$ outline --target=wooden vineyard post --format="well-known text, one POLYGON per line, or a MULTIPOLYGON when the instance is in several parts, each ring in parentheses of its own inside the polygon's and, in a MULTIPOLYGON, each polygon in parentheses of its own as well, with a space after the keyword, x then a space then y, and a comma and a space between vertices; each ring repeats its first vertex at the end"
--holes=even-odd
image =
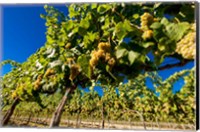
POLYGON ((1 124, 3 126, 7 125, 15 109, 17 105, 18 103, 19 105, 19 99, 17 98, 16 97, 12 105, 11 104, 11 108, 6 112, 5 116, 4 116, 2 121, 1 124))
POLYGON ((64 95, 60 102, 60 103, 57 107, 54 113, 53 114, 50 124, 49 128, 50 126, 50 128, 53 127, 58 127, 60 122, 62 113, 68 97, 69 93, 73 92, 74 89, 75 91, 76 86, 71 86, 73 87, 66 88, 66 90, 64 95))

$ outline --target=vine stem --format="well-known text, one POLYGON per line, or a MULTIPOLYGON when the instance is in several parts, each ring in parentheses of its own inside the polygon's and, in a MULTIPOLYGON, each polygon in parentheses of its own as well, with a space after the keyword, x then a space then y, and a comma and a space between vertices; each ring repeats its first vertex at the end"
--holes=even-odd
POLYGON ((16 107, 19 103, 19 101, 20 103, 19 98, 15 98, 14 102, 12 104, 10 109, 8 110, 3 118, 2 122, 1 123, 2 126, 7 125, 16 107))
POLYGON ((66 88, 65 94, 64 95, 60 102, 60 103, 57 107, 54 113, 53 114, 51 121, 49 128, 50 126, 50 128, 59 126, 60 120, 61 120, 61 116, 63 112, 63 110, 67 100, 69 94, 73 92, 76 88, 76 86, 71 86, 73 87, 66 88))

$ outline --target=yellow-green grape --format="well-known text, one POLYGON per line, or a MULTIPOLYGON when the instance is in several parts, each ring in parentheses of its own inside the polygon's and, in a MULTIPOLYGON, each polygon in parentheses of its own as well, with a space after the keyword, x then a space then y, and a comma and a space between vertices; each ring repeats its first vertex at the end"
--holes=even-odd
POLYGON ((37 79, 34 83, 34 90, 38 90, 40 86, 40 81, 38 80, 37 79))
POLYGON ((97 50, 94 50, 92 51, 90 56, 93 57, 97 58, 98 59, 99 59, 97 53, 98 55, 97 51, 98 52, 97 50))
POLYGON ((67 43, 65 46, 66 50, 67 49, 71 48, 71 43, 67 43))
POLYGON ((100 59, 100 58, 104 58, 105 57, 105 53, 104 50, 100 49, 96 52, 96 57, 100 59))
POLYGON ((116 62, 114 58, 110 58, 112 59, 109 59, 108 63, 111 68, 115 65, 116 62))
POLYGON ((146 30, 150 29, 148 27, 152 24, 154 20, 153 16, 149 13, 145 12, 141 17, 140 19, 141 21, 141 29, 146 30))
POLYGON ((40 75, 37 77, 41 82, 42 78, 43 75, 40 75))
POLYGON ((143 39, 145 40, 150 39, 153 35, 153 31, 151 30, 148 30, 144 31, 144 32, 142 36, 143 39))
POLYGON ((70 76, 69 78, 72 82, 74 80, 79 73, 80 66, 77 64, 73 64, 70 69, 70 76))
POLYGON ((154 22, 158 22, 160 20, 158 18, 154 18, 153 21, 154 22))
POLYGON ((177 44, 176 48, 176 52, 181 55, 182 55, 183 58, 188 59, 194 59, 195 57, 195 53, 196 49, 195 45, 196 41, 195 43, 196 38, 195 36, 195 32, 190 32, 185 36, 184 37, 184 38, 180 40, 177 44))
POLYGON ((23 91, 25 90, 25 86, 23 84, 19 84, 17 88, 18 90, 23 91))
POLYGON ((67 58, 67 63, 65 63, 71 65, 75 63, 74 58, 67 58))
POLYGON ((111 57, 111 54, 110 53, 106 53, 105 55, 105 59, 106 63, 111 57))
POLYGON ((90 60, 89 65, 90 63, 90 66, 94 68, 98 63, 98 58, 94 57, 93 56, 90 60))
POLYGON ((46 71, 44 76, 46 77, 51 75, 54 74, 54 70, 52 69, 47 69, 47 71, 46 71))
POLYGON ((191 27, 190 29, 194 32, 196 32, 196 25, 197 24, 193 23, 192 22, 191 27))
POLYGON ((100 42, 98 45, 98 49, 103 50, 106 52, 109 52, 111 47, 110 43, 106 42, 100 42))
POLYGON ((155 51, 154 53, 155 55, 159 55, 159 51, 155 51))
POLYGON ((14 91, 11 96, 12 96, 13 100, 14 99, 18 96, 17 95, 16 91, 14 91))
POLYGON ((98 63, 98 61, 101 55, 101 52, 100 54, 101 50, 99 53, 97 50, 93 50, 91 53, 91 58, 89 62, 90 66, 94 68, 98 63))
POLYGON ((23 93, 25 91, 26 85, 19 83, 21 84, 18 83, 15 91, 13 92, 16 92, 11 95, 13 98, 16 98, 17 95, 20 90, 20 93, 23 93))
POLYGON ((34 90, 38 90, 40 88, 42 79, 42 75, 40 75, 36 78, 38 79, 34 82, 34 90))

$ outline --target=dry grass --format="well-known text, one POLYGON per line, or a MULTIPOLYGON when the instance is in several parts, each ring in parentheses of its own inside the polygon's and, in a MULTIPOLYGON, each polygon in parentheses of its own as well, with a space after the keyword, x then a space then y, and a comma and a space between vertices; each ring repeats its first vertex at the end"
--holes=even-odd
MULTIPOLYGON (((22 118, 18 119, 11 119, 9 126, 14 127, 33 127, 44 128, 48 128, 48 125, 50 121, 50 117, 49 119, 45 119, 41 118, 42 119, 37 118, 33 118, 28 122, 27 118, 22 118)), ((158 124, 154 122, 150 123, 151 122, 145 122, 146 128, 146 130, 195 130, 195 127, 191 124, 185 124, 167 123, 159 123, 160 127, 160 129, 158 125, 158 124)), ((110 123, 106 122, 105 123, 104 129, 119 129, 140 130, 144 130, 143 122, 131 122, 131 125, 129 122, 121 121, 110 121, 110 123)), ((78 128, 97 129, 101 129, 101 121, 94 121, 94 122, 82 120, 81 123, 78 124, 78 127, 75 120, 62 120, 60 126, 62 128, 78 128)))

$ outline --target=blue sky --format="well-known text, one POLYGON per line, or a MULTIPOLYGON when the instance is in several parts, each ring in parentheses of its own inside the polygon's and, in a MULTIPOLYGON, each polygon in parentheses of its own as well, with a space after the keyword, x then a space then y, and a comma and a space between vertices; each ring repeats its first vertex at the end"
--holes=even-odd
MULTIPOLYGON (((2 47, 2 60, 10 59, 14 60, 18 62, 23 62, 32 54, 39 48, 44 45, 45 41, 46 41, 45 34, 46 29, 45 24, 45 20, 40 18, 40 14, 45 12, 43 5, 5 5, 3 6, 2 7, 2 36, 3 40, 2 47)), ((65 5, 56 5, 55 7, 59 8, 63 12, 67 13, 67 10, 65 5)), ((3 67, 2 74, 4 74, 10 71, 10 67, 11 66, 7 65, 3 67)))
MULTIPOLYGON (((40 16, 41 13, 45 14, 45 11, 43 7, 45 5, 41 5, 37 4, 39 5, 3 5, 2 8, 2 15, 0 21, 1 19, 2 27, 2 36, 3 40, 2 47, 2 51, 0 51, 2 55, 2 60, 12 59, 18 62, 23 62, 32 54, 39 48, 44 45, 45 41, 46 41, 45 34, 46 29, 45 24, 45 20, 41 19, 40 16)), ((159 71, 159 75, 160 75, 165 79, 174 73, 174 72, 179 71, 183 69, 187 69, 193 67, 195 63, 189 63, 183 67, 178 67, 172 68, 168 70, 159 71)), ((67 9, 65 5, 56 5, 55 7, 57 8, 66 14, 67 14, 67 9)), ((11 67, 9 65, 5 65, 2 70, 2 75, 10 71, 11 67)), ((174 85, 175 91, 176 91, 180 89, 180 88, 183 84, 183 80, 178 82, 174 85)), ((166 59, 164 63, 175 61, 171 59, 170 59, 166 59)), ((149 80, 147 83, 150 88, 151 84, 149 80)), ((99 91, 100 93, 103 91, 99 91)))

